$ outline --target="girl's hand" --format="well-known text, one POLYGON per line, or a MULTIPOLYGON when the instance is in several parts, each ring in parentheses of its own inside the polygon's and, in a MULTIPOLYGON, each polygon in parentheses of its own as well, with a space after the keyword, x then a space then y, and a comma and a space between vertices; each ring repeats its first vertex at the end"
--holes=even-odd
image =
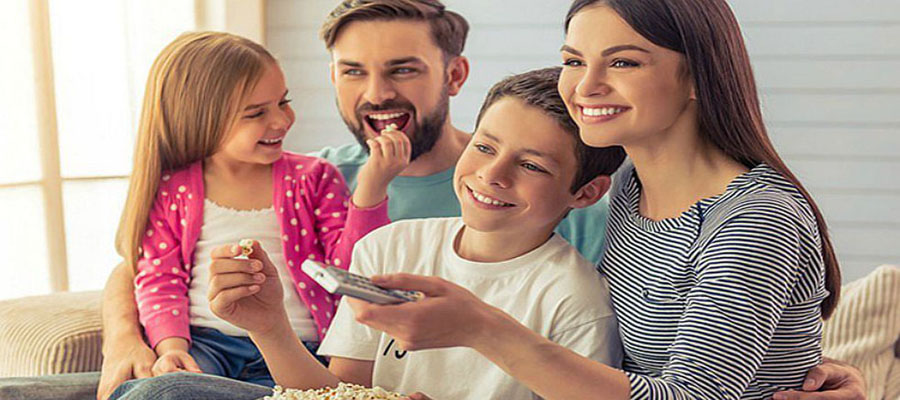
POLYGON ((383 331, 395 339, 398 346, 405 350, 416 350, 460 346, 472 347, 481 341, 482 335, 489 334, 489 322, 497 309, 483 302, 466 289, 440 278, 399 273, 372 277, 373 283, 386 288, 421 291, 425 296, 422 300, 394 305, 378 305, 346 297, 355 313, 356 320, 375 329, 383 331))
POLYGON ((217 316, 248 332, 261 332, 268 331, 278 323, 288 321, 283 303, 283 291, 277 270, 257 241, 253 240, 253 250, 248 259, 235 259, 242 253, 239 245, 227 245, 213 250, 211 255, 213 259, 210 269, 210 282, 208 296, 211 311, 217 316))
POLYGON ((410 164, 411 144, 405 133, 399 130, 391 130, 385 129, 377 138, 367 140, 370 156, 357 175, 357 187, 352 200, 357 207, 364 208, 374 207, 385 199, 387 187, 391 180, 406 168, 410 164))
POLYGON ((169 373, 185 371, 190 372, 203 373, 193 358, 187 351, 179 350, 175 350, 164 354, 158 358, 152 369, 153 375, 158 376, 169 373))
POLYGON ((193 358, 188 352, 189 345, 186 339, 178 337, 170 337, 159 342, 155 348, 159 356, 152 368, 153 375, 157 376, 173 372, 185 371, 189 372, 202 373, 202 371, 193 358))

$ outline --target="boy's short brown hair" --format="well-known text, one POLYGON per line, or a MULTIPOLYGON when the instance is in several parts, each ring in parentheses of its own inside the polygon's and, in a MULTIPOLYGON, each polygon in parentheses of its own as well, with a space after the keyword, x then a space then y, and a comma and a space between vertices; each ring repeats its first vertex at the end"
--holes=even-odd
POLYGON ((562 67, 551 67, 527 72, 510 76, 495 84, 488 93, 479 112, 476 122, 476 130, 484 114, 491 106, 502 98, 509 97, 518 99, 529 105, 537 108, 557 122, 560 127, 573 138, 575 143, 576 171, 571 190, 573 194, 584 185, 600 175, 611 175, 619 168, 625 157, 624 149, 619 146, 613 146, 601 148, 587 146, 580 138, 578 127, 568 112, 564 102, 558 92, 557 85, 562 67))
POLYGON ((320 31, 320 35, 328 50, 332 49, 341 29, 351 22, 380 20, 384 21, 397 20, 423 21, 428 22, 434 42, 443 52, 445 62, 462 54, 465 44, 469 28, 468 22, 459 14, 445 9, 444 5, 438 0, 347 0, 341 2, 327 17, 320 31))

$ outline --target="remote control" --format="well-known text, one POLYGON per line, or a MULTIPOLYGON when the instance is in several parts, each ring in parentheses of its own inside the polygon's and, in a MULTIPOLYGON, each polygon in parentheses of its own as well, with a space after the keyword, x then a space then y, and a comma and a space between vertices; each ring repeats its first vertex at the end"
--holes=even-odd
POLYGON ((422 296, 421 292, 386 289, 373 284, 368 278, 331 266, 326 265, 312 260, 305 260, 301 266, 302 271, 308 275, 329 293, 349 296, 377 304, 393 304, 418 300, 422 296))

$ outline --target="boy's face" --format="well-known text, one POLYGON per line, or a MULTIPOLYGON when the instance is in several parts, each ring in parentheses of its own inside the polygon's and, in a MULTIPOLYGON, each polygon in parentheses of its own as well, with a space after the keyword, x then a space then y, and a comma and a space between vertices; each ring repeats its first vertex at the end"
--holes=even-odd
POLYGON ((488 108, 480 121, 479 126, 457 164, 454 177, 454 189, 460 202, 463 220, 467 227, 483 232, 516 232, 549 234, 570 208, 576 206, 578 196, 570 192, 577 165, 574 138, 563 130, 555 121, 540 110, 512 97, 504 97, 488 108))
POLYGON ((415 21, 355 21, 342 28, 332 49, 331 77, 336 90, 338 108, 343 119, 360 143, 377 136, 388 124, 394 124, 409 137, 413 146, 413 158, 428 151, 440 135, 449 111, 449 96, 457 94, 455 90, 448 87, 442 50, 432 40, 428 23, 415 21))

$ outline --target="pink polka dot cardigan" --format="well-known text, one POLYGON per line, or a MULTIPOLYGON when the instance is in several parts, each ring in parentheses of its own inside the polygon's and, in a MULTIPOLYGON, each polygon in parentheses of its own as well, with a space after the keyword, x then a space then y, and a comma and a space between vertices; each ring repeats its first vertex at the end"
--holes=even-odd
MULTIPOLYGON (((307 258, 322 261, 343 268, 349 267, 352 248, 355 242, 374 229, 388 223, 387 200, 372 208, 361 209, 350 204, 347 185, 337 169, 326 161, 315 157, 285 152, 282 158, 273 164, 273 204, 279 218, 286 264, 297 292, 314 319, 320 340, 326 332, 335 313, 337 299, 325 291, 300 270, 300 263, 307 258)), ((194 249, 202 229, 204 196, 202 162, 196 162, 185 168, 163 174, 149 217, 142 244, 142 255, 137 264, 138 272, 135 279, 135 293, 141 323, 152 347, 167 337, 181 337, 189 340, 188 289, 194 257, 194 249)))

